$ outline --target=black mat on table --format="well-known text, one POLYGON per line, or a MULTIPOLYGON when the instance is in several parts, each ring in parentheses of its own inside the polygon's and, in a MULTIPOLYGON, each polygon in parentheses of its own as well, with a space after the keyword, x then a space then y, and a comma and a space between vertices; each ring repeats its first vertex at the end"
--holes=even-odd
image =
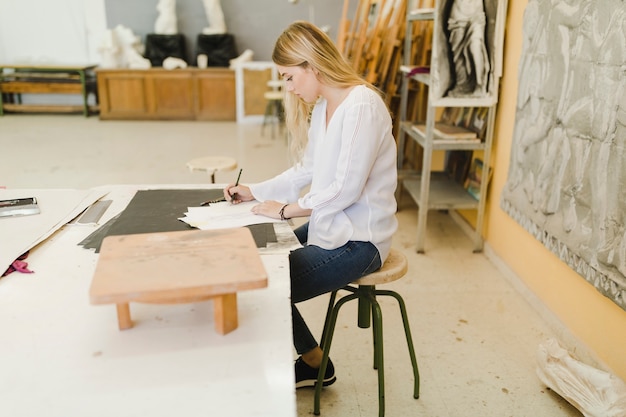
MULTIPOLYGON (((223 195, 221 189, 195 189, 191 190, 141 190, 136 193, 124 210, 78 244, 89 249, 95 249, 98 254, 103 239, 110 235, 120 235, 190 230, 194 229, 186 223, 180 220, 189 207, 198 207, 203 201, 218 199, 223 195)), ((272 222, 255 225, 247 226, 251 231, 257 247, 266 247, 267 243, 277 241, 272 222)))

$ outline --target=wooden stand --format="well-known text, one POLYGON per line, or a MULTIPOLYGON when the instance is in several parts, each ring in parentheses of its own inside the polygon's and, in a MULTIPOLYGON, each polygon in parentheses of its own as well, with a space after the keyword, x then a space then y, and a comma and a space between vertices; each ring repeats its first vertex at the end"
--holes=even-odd
POLYGON ((94 79, 89 80, 88 72, 94 69, 96 65, 43 65, 21 64, 0 64, 0 117, 5 111, 22 112, 81 112, 85 116, 89 116, 88 94, 96 90, 92 88, 94 79), (40 105, 30 104, 26 105, 21 103, 21 94, 78 94, 82 96, 82 105, 40 105), (17 97, 16 102, 3 103, 3 93, 10 97, 17 97), (5 72, 4 69, 13 70, 13 72, 5 72))
POLYGON ((165 304, 189 303, 212 299, 214 303, 215 332, 225 335, 238 327, 237 306, 237 291, 267 287, 267 276, 251 233, 246 227, 211 231, 191 230, 187 231, 110 236, 104 239, 90 291, 91 304, 116 304, 119 330, 132 328, 129 302, 165 304))

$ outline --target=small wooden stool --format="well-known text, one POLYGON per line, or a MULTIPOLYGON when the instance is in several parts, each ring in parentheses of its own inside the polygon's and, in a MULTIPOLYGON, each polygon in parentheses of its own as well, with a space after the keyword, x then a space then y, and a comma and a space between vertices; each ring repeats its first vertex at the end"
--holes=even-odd
POLYGON ((281 133, 285 121, 284 117, 283 98, 283 94, 281 91, 275 90, 264 92, 264 97, 267 101, 263 122, 261 129, 261 135, 263 135, 264 129, 267 124, 271 122, 271 133, 273 139, 274 135, 275 126, 278 125, 278 132, 281 133))
POLYGON ((175 304, 197 302, 212 299, 214 303, 214 324, 216 332, 223 335, 238 328, 237 292, 267 287, 268 277, 249 228, 240 227, 231 229, 178 231, 109 236, 104 239, 89 292, 91 304, 116 304, 119 330, 132 328, 129 302, 165 304, 175 304))
POLYGON ((350 285, 342 288, 352 293, 341 298, 335 303, 336 296, 338 290, 332 292, 329 303, 320 345, 323 350, 323 359, 319 370, 314 401, 314 415, 320 415, 320 397, 333 335, 339 310, 343 304, 354 299, 358 299, 358 327, 363 328, 369 328, 373 316, 374 360, 373 368, 378 370, 379 406, 379 416, 383 417, 385 408, 384 397, 383 339, 382 326, 382 314, 380 306, 376 299, 377 296, 390 296, 398 300, 414 375, 414 398, 419 399, 419 373, 412 340, 405 304, 402 298, 397 292, 388 290, 376 290, 375 285, 388 283, 401 278, 405 275, 408 269, 407 259, 404 254, 392 248, 386 261, 380 269, 355 281, 350 285))
POLYGON ((207 157, 202 157, 191 160, 187 163, 187 167, 192 171, 196 170, 199 171, 206 171, 211 177, 211 182, 215 184, 215 173, 219 171, 229 171, 237 168, 237 161, 233 158, 221 156, 209 156, 207 157))

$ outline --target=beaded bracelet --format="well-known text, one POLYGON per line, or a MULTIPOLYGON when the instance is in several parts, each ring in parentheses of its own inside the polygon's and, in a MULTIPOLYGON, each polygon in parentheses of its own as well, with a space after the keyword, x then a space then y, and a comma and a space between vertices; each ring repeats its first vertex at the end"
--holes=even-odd
POLYGON ((284 215, 284 211, 288 204, 286 204, 282 206, 279 212, 280 218, 282 220, 289 220, 289 218, 286 218, 284 215))

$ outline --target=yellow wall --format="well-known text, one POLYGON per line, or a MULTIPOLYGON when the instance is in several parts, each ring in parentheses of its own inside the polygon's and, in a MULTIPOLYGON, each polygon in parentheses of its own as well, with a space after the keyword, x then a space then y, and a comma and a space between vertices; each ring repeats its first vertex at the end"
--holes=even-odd
POLYGON ((488 244, 498 257, 502 259, 557 317, 618 376, 626 381, 626 360, 623 355, 626 344, 626 312, 600 293, 590 284, 561 261, 507 215, 500 207, 500 197, 507 177, 515 117, 518 77, 518 65, 522 44, 522 19, 527 0, 509 0, 505 42, 504 69, 500 93, 500 100, 496 124, 492 164, 494 169, 487 205, 485 236, 488 244))

